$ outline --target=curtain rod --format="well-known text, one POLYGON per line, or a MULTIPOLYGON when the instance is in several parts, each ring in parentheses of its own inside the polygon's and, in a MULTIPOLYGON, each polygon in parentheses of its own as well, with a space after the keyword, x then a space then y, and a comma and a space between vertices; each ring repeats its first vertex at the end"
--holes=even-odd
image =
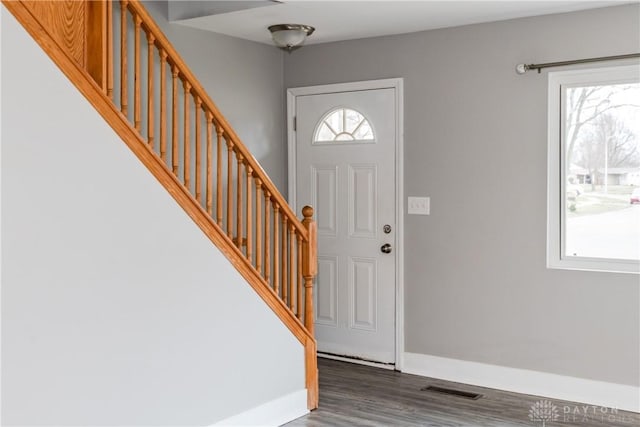
POLYGON ((640 53, 633 53, 631 54, 601 57, 555 62, 544 63, 536 64, 518 64, 516 67, 516 72, 519 74, 525 74, 528 70, 537 69, 539 74, 543 68, 566 66, 570 65, 586 63, 606 61, 615 60, 625 59, 636 58, 640 57, 640 53))

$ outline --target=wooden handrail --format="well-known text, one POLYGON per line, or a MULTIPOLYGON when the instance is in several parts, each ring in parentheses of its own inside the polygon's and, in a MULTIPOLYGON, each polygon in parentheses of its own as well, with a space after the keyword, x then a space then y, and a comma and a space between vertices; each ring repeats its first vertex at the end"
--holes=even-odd
MULTIPOLYGON (((267 220, 270 203, 282 224, 281 235, 276 224, 272 235, 274 250, 273 281, 274 289, 292 310, 296 308, 295 295, 306 291, 308 287, 300 285, 294 289, 296 275, 303 266, 297 264, 295 255, 309 240, 308 230, 295 215, 270 179, 227 122, 191 71, 143 6, 136 0, 120 0, 121 37, 121 80, 121 111, 129 118, 127 88, 131 82, 125 80, 133 74, 134 98, 133 127, 141 133, 143 120, 142 104, 147 106, 147 143, 154 149, 154 98, 153 94, 155 53, 156 48, 160 62, 160 100, 167 102, 164 95, 166 67, 170 67, 173 97, 170 102, 172 109, 172 141, 171 160, 173 172, 193 195, 202 204, 201 119, 205 115, 207 129, 215 125, 218 145, 216 156, 217 165, 216 178, 216 221, 257 270, 262 271, 262 260, 254 242, 261 242, 261 236, 253 235, 254 230, 263 230, 257 224, 267 220), (143 104, 141 97, 142 85, 141 78, 144 74, 141 69, 141 31, 147 34, 147 103, 143 104), (133 25, 134 38, 134 59, 132 72, 127 70, 127 39, 128 25, 133 25), (222 163, 222 139, 227 152, 225 191, 226 221, 222 218, 223 207, 222 163), (253 216, 253 208, 263 210, 253 199, 253 192, 270 195, 264 205, 265 218, 253 216)), ((160 106, 160 133, 164 136, 166 132, 165 103, 160 106)), ((213 197, 210 193, 204 203, 207 212, 213 217, 213 197)), ((208 170, 207 175, 206 191, 211 192, 213 173, 208 170)), ((166 163, 167 157, 161 137, 159 156, 166 163)), ((264 270, 263 278, 269 279, 270 269, 268 265, 264 270)), ((211 161, 207 160, 207 169, 211 168, 211 161)), ((265 226, 265 240, 269 233, 265 226)), ((310 311, 305 307, 305 316, 310 311)))
POLYGON ((141 18, 143 28, 155 35, 155 45, 167 53, 167 60, 178 68, 181 76, 191 84, 191 91, 202 100, 202 104, 210 111, 219 125, 233 142, 236 149, 250 165, 256 176, 260 178, 266 188, 271 192, 273 200, 278 203, 282 212, 287 216, 289 220, 295 219, 294 224, 298 233, 306 237, 306 232, 297 217, 272 181, 251 153, 246 147, 211 99, 198 80, 177 51, 166 37, 154 20, 139 1, 127 1, 126 6, 141 18))
POLYGON ((121 0, 119 16, 112 15, 112 1, 85 1, 86 22, 51 19, 57 8, 79 8, 77 0, 52 0, 45 2, 1 0, 30 34, 207 236, 223 253, 253 288, 305 347, 306 381, 309 409, 318 406, 318 386, 312 293, 313 279, 316 274, 316 228, 311 207, 303 208, 304 221, 300 221, 259 164, 243 144, 176 51, 138 0, 121 0), (68 48, 68 25, 85 26, 90 24, 107 28, 92 28, 84 42, 84 57, 68 48), (115 69, 113 47, 119 35, 119 70, 115 69), (129 25, 133 26, 133 50, 128 45, 127 34, 129 25), (119 76, 119 99, 114 99, 114 76, 119 76), (154 62, 157 56, 159 66, 159 81, 155 81, 154 62), (123 25, 118 35, 114 33, 113 21, 123 25), (206 166, 206 185, 202 185, 202 164, 206 166), (153 115, 158 101, 160 105, 157 118, 153 115), (143 70, 144 47, 147 69, 143 70), (133 53, 133 61, 128 61, 128 53, 133 53), (156 123, 160 138, 155 139, 156 123), (154 86, 160 93, 154 97, 154 86), (196 162, 191 163, 192 153, 196 162))

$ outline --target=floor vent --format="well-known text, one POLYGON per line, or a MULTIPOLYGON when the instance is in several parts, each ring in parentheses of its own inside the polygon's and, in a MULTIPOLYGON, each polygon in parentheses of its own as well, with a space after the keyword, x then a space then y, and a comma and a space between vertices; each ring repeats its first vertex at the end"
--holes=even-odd
POLYGON ((475 400, 479 399, 482 395, 477 393, 473 393, 459 390, 452 389, 435 386, 428 386, 421 389, 421 391, 428 391, 451 395, 468 399, 475 400))

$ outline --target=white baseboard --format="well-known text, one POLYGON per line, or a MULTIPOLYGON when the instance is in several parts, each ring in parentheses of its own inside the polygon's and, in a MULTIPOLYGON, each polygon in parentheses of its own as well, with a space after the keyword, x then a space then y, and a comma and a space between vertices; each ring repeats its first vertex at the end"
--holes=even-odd
POLYGON ((414 353, 404 353, 404 363, 402 372, 423 376, 513 392, 612 408, 640 413, 640 387, 604 382, 523 369, 519 369, 414 353))
POLYGON ((246 411, 213 424, 213 426, 232 426, 255 427, 276 427, 280 426, 309 413, 307 406, 307 389, 301 390, 263 404, 246 411))

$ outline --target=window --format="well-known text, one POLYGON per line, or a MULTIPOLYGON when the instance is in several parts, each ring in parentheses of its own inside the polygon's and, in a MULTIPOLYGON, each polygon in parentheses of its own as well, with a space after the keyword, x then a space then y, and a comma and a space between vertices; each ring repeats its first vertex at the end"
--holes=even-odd
POLYGON ((373 130, 368 120, 360 113, 352 109, 344 108, 339 108, 331 111, 323 117, 320 121, 314 134, 314 143, 343 142, 374 142, 374 137, 373 130))
POLYGON ((620 66, 616 67, 549 73, 548 231, 548 267, 555 268, 640 273, 640 66, 620 66))

